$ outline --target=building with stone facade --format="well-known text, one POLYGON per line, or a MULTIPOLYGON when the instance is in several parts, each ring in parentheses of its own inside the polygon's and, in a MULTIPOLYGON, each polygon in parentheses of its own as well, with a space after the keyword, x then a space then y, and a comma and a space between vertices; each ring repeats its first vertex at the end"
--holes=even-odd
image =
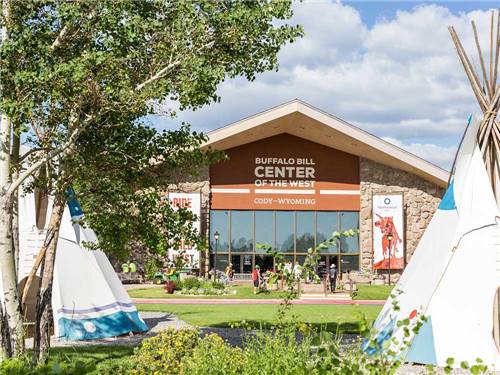
POLYGON ((283 254, 286 260, 296 264, 303 262, 309 248, 317 246, 336 232, 343 233, 351 229, 359 229, 359 235, 342 237, 337 246, 322 248, 318 272, 323 272, 334 263, 342 271, 357 271, 370 274, 376 268, 383 273, 394 267, 393 272, 400 272, 390 259, 401 253, 401 269, 409 260, 440 201, 448 182, 449 172, 333 116, 319 110, 299 100, 295 100, 211 132, 205 146, 224 151, 228 159, 205 170, 197 181, 187 181, 172 187, 172 191, 201 194, 201 231, 209 238, 210 252, 201 263, 223 269, 231 262, 237 275, 249 273, 257 263, 263 270, 274 268, 273 260, 258 244, 269 245, 283 254), (375 216, 374 196, 383 196, 385 202, 389 202, 388 197, 399 197, 385 216, 375 216), (375 256, 389 257, 388 266, 376 266, 375 256))

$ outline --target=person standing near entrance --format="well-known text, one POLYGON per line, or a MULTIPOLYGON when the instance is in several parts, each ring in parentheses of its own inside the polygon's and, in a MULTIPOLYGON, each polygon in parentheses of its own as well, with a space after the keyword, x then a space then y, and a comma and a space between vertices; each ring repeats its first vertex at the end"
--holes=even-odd
POLYGON ((335 293, 336 287, 337 273, 338 275, 337 269, 335 264, 332 264, 330 267, 329 273, 330 283, 330 288, 332 293, 335 293))
POLYGON ((257 294, 258 289, 260 285, 260 266, 258 265, 257 264, 252 272, 252 279, 254 287, 254 294, 257 294))

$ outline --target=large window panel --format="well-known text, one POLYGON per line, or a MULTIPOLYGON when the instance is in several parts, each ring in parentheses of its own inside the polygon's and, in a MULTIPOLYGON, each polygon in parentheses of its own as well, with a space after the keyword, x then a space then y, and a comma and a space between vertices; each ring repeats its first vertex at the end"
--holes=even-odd
POLYGON ((276 249, 280 252, 294 252, 294 226, 294 211, 276 211, 276 249))
POLYGON ((216 255, 216 266, 217 270, 224 271, 226 271, 225 270, 229 263, 228 254, 213 254, 216 255))
POLYGON ((354 271, 359 270, 359 255, 342 255, 340 261, 341 259, 341 265, 340 263, 341 271, 342 272, 354 271))
POLYGON ((264 253, 267 251, 264 249, 260 249, 258 246, 259 244, 268 245, 274 248, 274 211, 255 211, 255 248, 256 253, 264 253))
POLYGON ((296 252, 307 252, 308 249, 314 247, 315 237, 314 233, 315 231, 315 211, 296 211, 296 252))
MULTIPOLYGON (((318 211, 317 213, 316 242, 317 246, 321 243, 331 238, 333 232, 339 231, 339 225, 338 212, 334 211, 318 211)), ((331 246, 326 249, 320 249, 320 253, 338 253, 339 251, 338 246, 331 246)))
POLYGON ((214 237, 215 232, 219 232, 219 240, 217 246, 217 252, 229 252, 229 211, 221 210, 210 210, 210 248, 212 252, 215 252, 216 244, 214 237))
POLYGON ((253 252, 253 211, 231 211, 231 252, 236 253, 244 253, 253 252))
MULTIPOLYGON (((341 232, 351 229, 357 230, 359 227, 359 212, 341 212, 340 215, 341 232)), ((341 237, 341 253, 359 253, 359 235, 352 237, 341 237)))

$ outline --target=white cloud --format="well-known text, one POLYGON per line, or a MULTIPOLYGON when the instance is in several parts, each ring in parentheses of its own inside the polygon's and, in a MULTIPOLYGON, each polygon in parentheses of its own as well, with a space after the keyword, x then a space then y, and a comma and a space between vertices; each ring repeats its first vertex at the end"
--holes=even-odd
POLYGON ((434 144, 424 144, 416 143, 406 144, 396 139, 388 137, 384 137, 383 139, 424 159, 434 164, 442 167, 448 169, 450 169, 453 163, 454 158, 457 151, 457 146, 442 147, 434 144))
POLYGON ((303 39, 285 48, 280 54, 280 71, 262 74, 253 83, 240 79, 226 81, 220 87, 221 102, 195 112, 181 112, 178 119, 190 122, 198 129, 210 130, 295 98, 299 98, 381 137, 388 137, 405 148, 444 167, 448 167, 465 126, 468 115, 479 110, 453 46, 447 27, 453 24, 469 53, 476 52, 469 20, 474 19, 477 23, 485 56, 489 54, 486 41, 489 34, 489 12, 477 11, 455 15, 444 7, 433 5, 417 6, 410 11, 399 11, 392 20, 381 19, 370 27, 364 24, 358 11, 346 4, 323 2, 296 3, 293 22, 303 24, 306 34, 303 39))

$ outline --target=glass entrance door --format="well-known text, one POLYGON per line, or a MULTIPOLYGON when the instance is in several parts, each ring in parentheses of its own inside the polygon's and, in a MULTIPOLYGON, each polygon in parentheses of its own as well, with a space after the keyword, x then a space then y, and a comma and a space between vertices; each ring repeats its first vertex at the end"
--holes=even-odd
POLYGON ((242 267, 242 273, 247 273, 247 274, 252 272, 253 263, 252 260, 253 256, 251 255, 241 255, 242 267))
POLYGON ((274 270, 273 257, 269 255, 255 255, 255 264, 260 266, 260 268, 261 272, 265 272, 269 270, 274 270))

